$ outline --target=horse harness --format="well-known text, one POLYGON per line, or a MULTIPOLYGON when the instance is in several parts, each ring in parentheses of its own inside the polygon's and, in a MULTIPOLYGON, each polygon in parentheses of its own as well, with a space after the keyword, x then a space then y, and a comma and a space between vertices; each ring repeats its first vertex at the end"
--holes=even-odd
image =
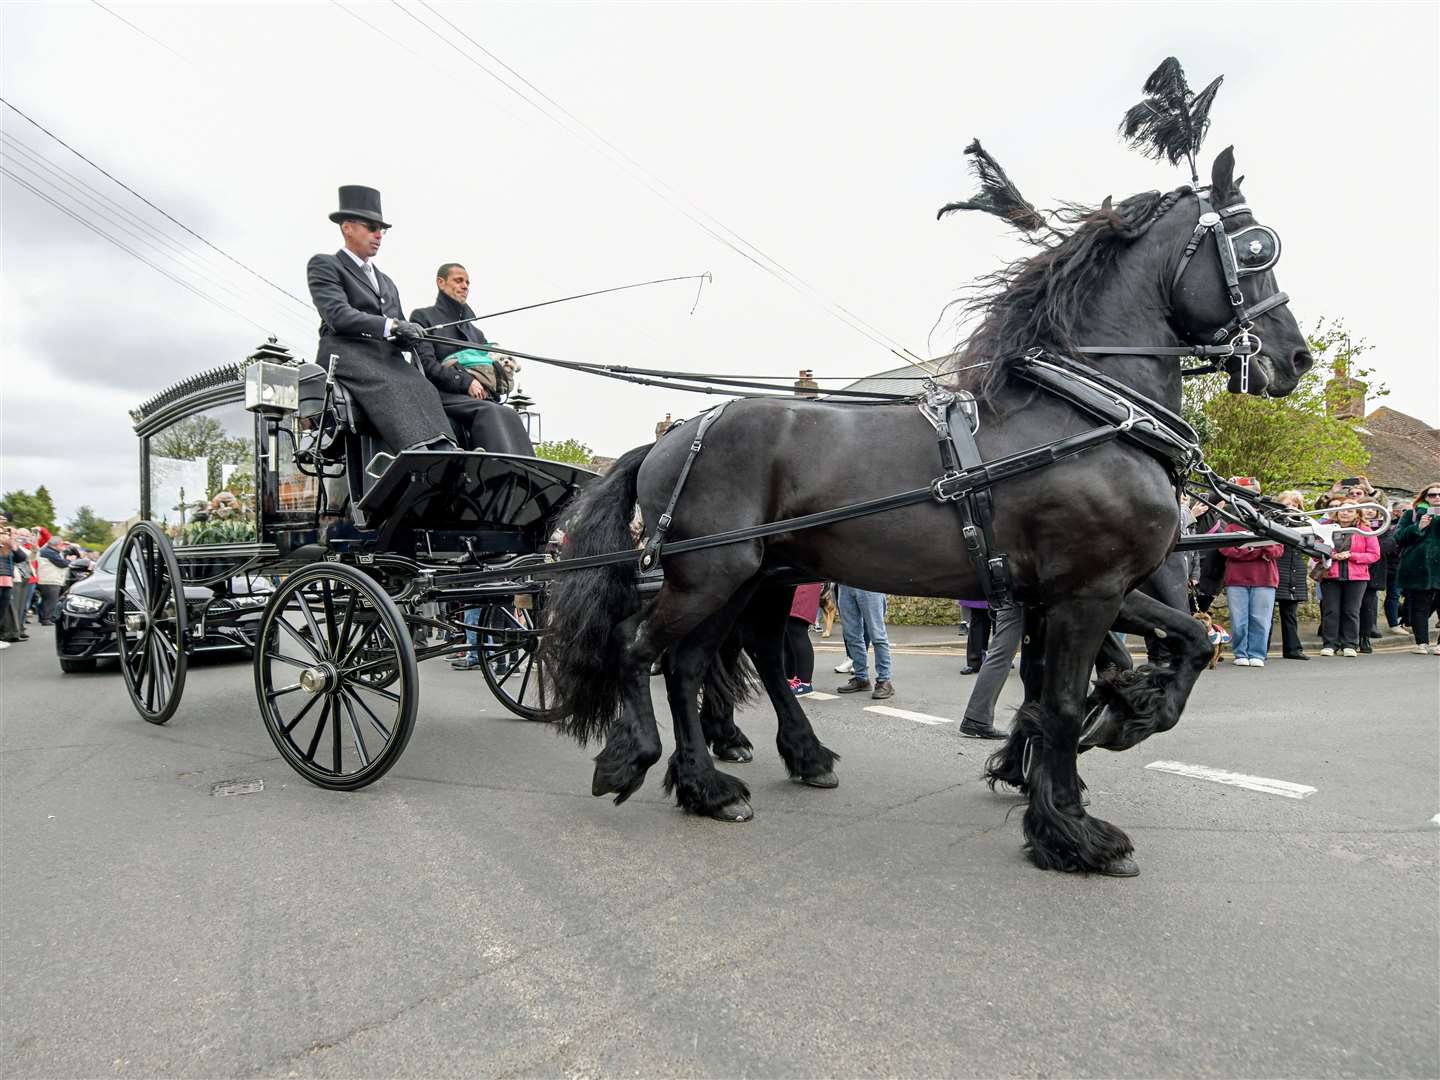
MULTIPOLYGON (((640 552, 619 552, 567 561, 573 569, 610 564, 638 557, 641 574, 658 572, 662 550, 676 554, 816 527, 930 501, 954 504, 960 517, 963 540, 987 602, 996 609, 1014 604, 1012 576, 1007 555, 995 549, 991 487, 998 481, 1041 468, 1119 438, 1146 451, 1166 466, 1178 488, 1197 469, 1215 479, 1204 465, 1197 433, 1180 415, 1104 374, 1066 357, 1062 364, 1043 349, 1035 347, 1011 363, 1013 373, 1100 421, 1097 427, 1057 441, 986 462, 974 438, 979 428, 979 406, 970 391, 946 389, 927 379, 918 408, 935 432, 943 472, 926 487, 816 513, 666 544, 678 501, 709 429, 722 415, 728 401, 669 430, 693 430, 692 442, 664 512, 640 552)), ((1230 234, 1224 222, 1251 209, 1242 202, 1215 210, 1203 190, 1194 189, 1201 213, 1171 280, 1176 289, 1207 236, 1214 240, 1232 314, 1230 320, 1210 334, 1208 342, 1179 346, 1080 346, 1074 352, 1096 355, 1194 356, 1210 359, 1208 366, 1186 369, 1184 375, 1221 371, 1224 359, 1240 358, 1241 391, 1248 391, 1249 360, 1261 353, 1262 342, 1252 329, 1254 319, 1288 302, 1288 295, 1280 290, 1250 305, 1239 284, 1243 278, 1268 271, 1278 263, 1282 242, 1274 229, 1254 222, 1230 234)), ((1305 547, 1299 535, 1271 522, 1256 510, 1251 527, 1274 538, 1305 547)))

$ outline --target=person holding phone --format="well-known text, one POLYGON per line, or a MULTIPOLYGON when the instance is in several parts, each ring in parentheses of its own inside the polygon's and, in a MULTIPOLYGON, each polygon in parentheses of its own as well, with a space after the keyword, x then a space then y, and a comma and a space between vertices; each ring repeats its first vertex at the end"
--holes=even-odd
MULTIPOLYGON (((1402 517, 1395 533, 1396 544, 1400 551, 1400 567, 1397 581, 1405 596, 1409 622, 1415 642, 1412 652, 1420 654, 1430 653, 1429 620, 1440 602, 1440 481, 1425 487, 1402 517)), ((1432 651, 1440 656, 1440 642, 1432 651)))
POLYGON ((1342 531, 1337 531, 1332 540, 1333 554, 1320 580, 1322 597, 1321 656, 1335 656, 1337 652, 1346 657, 1357 657, 1360 640, 1360 610, 1369 579, 1369 567, 1380 558, 1379 542, 1373 533, 1361 530, 1360 511, 1352 500, 1333 509, 1332 518, 1342 531))

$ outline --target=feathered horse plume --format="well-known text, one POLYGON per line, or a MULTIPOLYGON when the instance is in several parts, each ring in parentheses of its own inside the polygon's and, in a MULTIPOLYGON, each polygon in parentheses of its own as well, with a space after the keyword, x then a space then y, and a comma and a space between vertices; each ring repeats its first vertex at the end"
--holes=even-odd
POLYGON ((974 199, 946 204, 937 213, 937 219, 957 210, 977 210, 998 216, 1024 232, 1032 232, 1046 227, 1045 219, 1021 194, 1001 167, 976 138, 965 148, 964 153, 972 158, 971 165, 980 181, 981 191, 974 199))
POLYGON ((1180 63, 1175 57, 1167 57, 1143 84, 1147 97, 1127 111, 1120 125, 1121 132, 1130 145, 1156 160, 1164 159, 1177 166, 1183 157, 1188 162, 1194 185, 1200 186, 1196 158, 1209 124, 1208 112, 1224 76, 1218 76, 1198 94, 1191 93, 1180 63))

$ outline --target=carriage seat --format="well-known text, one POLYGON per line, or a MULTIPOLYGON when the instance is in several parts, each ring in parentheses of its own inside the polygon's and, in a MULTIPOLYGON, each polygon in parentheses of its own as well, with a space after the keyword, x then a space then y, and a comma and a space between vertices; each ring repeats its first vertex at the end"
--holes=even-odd
POLYGON ((375 482, 375 477, 367 475, 365 467, 377 454, 386 448, 358 402, 340 380, 334 382, 328 409, 326 405, 326 369, 316 364, 305 363, 301 367, 298 418, 301 422, 301 451, 320 465, 344 467, 349 508, 354 517, 361 499, 375 482))

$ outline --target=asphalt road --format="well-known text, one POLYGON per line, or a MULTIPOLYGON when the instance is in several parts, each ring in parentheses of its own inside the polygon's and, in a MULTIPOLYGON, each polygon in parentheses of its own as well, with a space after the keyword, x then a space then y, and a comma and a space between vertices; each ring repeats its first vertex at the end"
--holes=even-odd
MULTIPOLYGON (((1122 755, 1091 753, 1082 762, 1095 812, 1130 832, 1143 874, 1129 881, 1038 872, 1022 856, 1017 799, 989 792, 978 777, 987 745, 959 738, 954 726, 868 712, 869 698, 809 701, 819 735, 844 756, 836 791, 788 783, 772 746, 773 718, 753 708, 740 718, 758 745, 756 762, 736 767, 753 787, 756 820, 736 826, 685 816, 662 798, 659 770, 626 806, 590 798, 588 754, 542 727, 507 718, 474 675, 427 664, 421 722, 405 756, 387 778, 360 793, 328 794, 301 781, 276 756, 258 721, 247 664, 195 664, 179 714, 161 729, 131 711, 118 673, 61 676, 46 631, 0 655, 0 960, 3 1076, 1030 1076, 1440 1076, 1440 659, 1400 654, 1207 672, 1180 727, 1122 755), (1164 759, 1315 787, 1294 799, 1144 767, 1164 759), (234 779, 262 779, 262 792, 218 797, 213 786, 234 779)), ((898 656, 892 707, 957 720, 968 688, 956 656, 933 652, 898 656)))

